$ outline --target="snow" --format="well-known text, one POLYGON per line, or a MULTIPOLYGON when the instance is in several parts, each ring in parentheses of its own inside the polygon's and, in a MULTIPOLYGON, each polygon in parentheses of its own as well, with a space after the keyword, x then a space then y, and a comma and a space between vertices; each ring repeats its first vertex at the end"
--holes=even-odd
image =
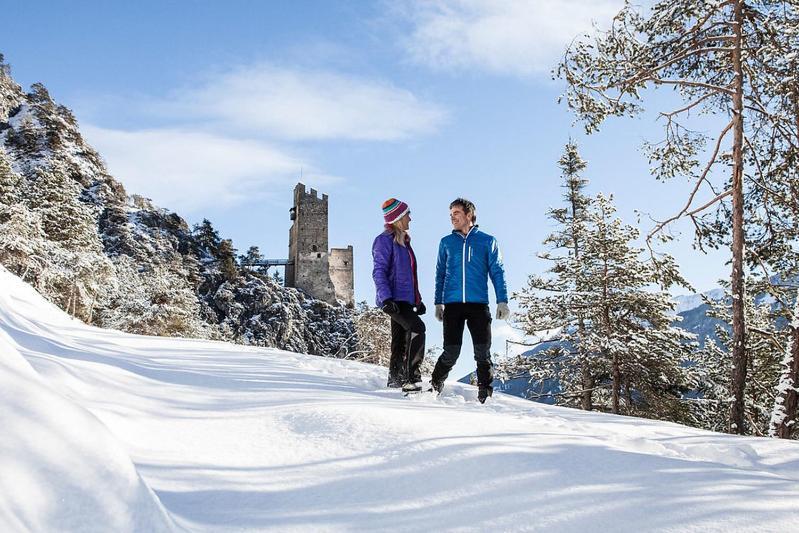
POLYGON ((704 299, 706 298, 715 301, 721 301, 724 297, 724 293, 723 289, 714 289, 698 294, 681 295, 673 298, 676 303, 676 307, 674 313, 677 314, 694 309, 705 303, 704 299))
POLYGON ((799 480, 799 442, 714 434, 673 424, 546 406, 499 394, 480 406, 472 386, 448 382, 441 398, 426 393, 408 398, 384 387, 386 370, 364 364, 220 342, 139 336, 89 327, 67 317, 14 276, 0 268, 0 424, 0 531, 335 531, 487 530, 540 531, 790 531, 797 524, 796 485, 799 480))

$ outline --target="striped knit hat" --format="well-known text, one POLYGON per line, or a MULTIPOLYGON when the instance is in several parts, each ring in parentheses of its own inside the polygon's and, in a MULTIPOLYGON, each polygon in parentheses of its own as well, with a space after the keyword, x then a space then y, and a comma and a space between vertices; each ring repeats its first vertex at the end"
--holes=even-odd
POLYGON ((405 203, 395 198, 391 198, 382 203, 382 208, 384 219, 386 224, 391 224, 397 221, 409 211, 409 206, 405 203))

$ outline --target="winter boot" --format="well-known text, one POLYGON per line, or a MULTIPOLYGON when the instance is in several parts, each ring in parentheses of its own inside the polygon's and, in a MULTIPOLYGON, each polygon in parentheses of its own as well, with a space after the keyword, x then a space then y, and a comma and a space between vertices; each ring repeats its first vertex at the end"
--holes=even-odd
POLYGON ((440 395, 443 389, 443 382, 435 381, 436 380, 431 380, 430 385, 430 392, 435 392, 440 395))
POLYGON ((422 389, 421 384, 417 383, 408 382, 403 385, 402 388, 403 393, 407 394, 412 393, 420 392, 422 389))
POLYGON ((484 404, 487 398, 492 396, 493 390, 493 386, 480 386, 478 390, 478 401, 482 404, 484 404))

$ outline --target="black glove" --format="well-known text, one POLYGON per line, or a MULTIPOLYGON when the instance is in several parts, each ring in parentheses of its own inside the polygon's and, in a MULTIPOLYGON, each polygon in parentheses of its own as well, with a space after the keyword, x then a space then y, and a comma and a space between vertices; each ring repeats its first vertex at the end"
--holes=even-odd
POLYGON ((426 307, 424 303, 420 302, 418 306, 416 308, 416 314, 420 316, 425 314, 426 312, 426 307))
POLYGON ((398 314, 400 310, 398 305, 394 300, 388 299, 383 302, 381 309, 386 313, 390 315, 393 314, 398 314))

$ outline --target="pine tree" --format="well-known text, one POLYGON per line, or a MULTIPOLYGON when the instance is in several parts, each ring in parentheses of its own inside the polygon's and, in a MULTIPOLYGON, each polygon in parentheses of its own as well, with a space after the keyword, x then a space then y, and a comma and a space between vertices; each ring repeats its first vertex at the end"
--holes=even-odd
POLYGON ((799 403, 798 398, 799 394, 799 297, 795 297, 795 302, 792 312, 792 316, 788 327, 789 337, 783 357, 780 362, 779 376, 774 393, 774 401, 771 411, 768 432, 769 436, 790 439, 796 432, 797 420, 799 413, 799 403))
MULTIPOLYGON (((688 419, 688 406, 681 400, 690 383, 684 364, 690 355, 693 336, 672 325, 674 302, 665 290, 653 291, 652 286, 666 288, 675 283, 684 283, 671 257, 665 256, 656 263, 641 260, 642 250, 631 245, 638 237, 638 231, 616 219, 612 200, 601 195, 591 202, 575 186, 566 196, 571 206, 575 197, 580 199, 581 210, 551 210, 551 216, 560 223, 559 229, 546 242, 567 252, 561 256, 541 254, 554 262, 549 279, 531 276, 527 289, 517 296, 522 310, 522 322, 528 335, 545 330, 559 330, 558 345, 537 356, 516 359, 514 371, 525 368, 535 380, 555 379, 561 388, 554 398, 557 404, 599 407, 613 412, 682 421, 688 419), (585 390, 587 366, 592 386, 585 390), (577 255, 574 247, 575 237, 579 245, 577 255)), ((576 182, 567 175, 566 183, 576 182)))
POLYGON ((685 101, 684 107, 660 114, 665 118, 666 141, 648 147, 656 177, 663 179, 678 175, 691 177, 695 181, 686 205, 674 216, 658 224, 648 237, 659 236, 668 223, 683 217, 690 218, 696 226, 698 243, 718 241, 719 236, 730 236, 734 376, 731 381, 732 404, 728 431, 739 433, 744 431, 744 392, 747 368, 744 277, 745 221, 745 204, 744 163, 760 154, 745 134, 745 129, 776 139, 784 139, 783 120, 774 110, 773 93, 788 95, 783 89, 772 87, 764 91, 758 75, 770 70, 779 71, 782 59, 796 52, 790 41, 773 38, 789 29, 784 13, 796 14, 794 2, 732 0, 700 2, 692 0, 662 0, 655 3, 646 17, 628 3, 614 19, 612 29, 595 39, 579 41, 569 49, 558 71, 568 82, 567 100, 590 133, 596 131, 607 116, 632 116, 641 111, 642 91, 649 87, 673 87, 685 101), (686 126, 683 121, 693 109, 727 117, 729 121, 716 136, 708 160, 700 167, 699 156, 710 137, 686 126), (728 178, 720 188, 713 185, 714 169, 728 164, 731 170, 728 178), (719 218, 709 222, 703 215, 710 206, 719 206, 719 218), (710 201, 699 200, 699 191, 704 185, 712 194, 710 201), (724 153, 720 148, 731 133, 731 153, 724 153), (770 42, 780 53, 775 53, 765 45, 770 42), (724 203, 728 197, 732 201, 729 210, 724 203))
POLYGON ((23 205, 19 204, 4 205, 0 206, 0 262, 9 270, 35 286, 40 287, 43 272, 51 260, 51 256, 40 216, 23 205))
POLYGON ((250 265, 262 261, 265 257, 261 254, 258 246, 250 246, 245 254, 239 256, 240 263, 244 266, 245 265, 250 265))
POLYGON ((671 257, 665 255, 657 264, 639 259, 643 251, 630 245, 639 237, 638 231, 614 218, 615 210, 611 199, 598 195, 590 212, 589 221, 592 231, 584 249, 583 260, 590 285, 583 298, 591 310, 593 327, 587 333, 585 344, 588 352, 598 354, 609 371, 611 412, 620 413, 622 396, 625 401, 625 412, 675 420, 684 419, 686 407, 679 402, 688 382, 683 364, 690 354, 692 335, 672 325, 674 304, 669 294, 663 290, 656 292, 649 290, 653 286, 667 288, 675 283, 684 284, 671 257))
MULTIPOLYGON (((773 418, 772 413, 776 395, 775 385, 778 381, 783 354, 790 351, 791 328, 786 328, 786 315, 792 310, 768 293, 773 283, 765 279, 753 279, 748 288, 749 292, 744 308, 748 327, 746 351, 748 355, 747 382, 744 391, 744 419, 747 432, 762 436, 767 434, 773 418)), ((716 335, 721 345, 710 342, 695 355, 694 362, 702 376, 695 385, 700 396, 694 407, 695 415, 701 426, 707 429, 718 430, 723 428, 724 421, 728 419, 731 401, 728 391, 732 374, 731 342, 731 295, 729 289, 724 300, 708 302, 711 306, 708 316, 720 318, 728 327, 718 327, 716 335)))
POLYGON ((108 298, 108 302, 100 311, 98 321, 103 327, 118 329, 140 334, 166 336, 199 337, 206 335, 206 329, 199 320, 199 303, 195 294, 177 265, 158 265, 147 268, 140 267, 132 257, 122 255, 115 258, 114 265, 116 275, 108 279, 115 284, 108 298))
POLYGON ((235 250, 230 239, 225 239, 220 242, 217 254, 217 258, 219 262, 219 269, 226 281, 235 281, 239 276, 239 272, 236 260, 235 250))
POLYGON ((8 159, 4 149, 0 145, 0 204, 7 206, 11 206, 21 201, 20 194, 20 186, 22 182, 21 176, 14 172, 8 159))
POLYGON ((219 247, 221 243, 221 239, 218 233, 213 227, 212 223, 207 219, 203 219, 202 223, 194 225, 192 233, 195 239, 195 245, 197 254, 206 260, 212 260, 218 256, 219 247))
MULTIPOLYGON (((262 275, 268 275, 268 267, 262 265, 260 266, 253 266, 258 263, 264 261, 265 258, 261 252, 258 246, 250 246, 245 254, 239 255, 239 261, 242 267, 247 267, 262 275)), ((279 279, 279 275, 276 271, 273 277, 278 283, 282 284, 282 280, 279 279)))
POLYGON ((526 334, 536 336, 541 330, 560 329, 559 348, 547 351, 531 361, 532 366, 521 359, 511 363, 511 367, 501 371, 517 374, 522 370, 530 373, 532 380, 541 381, 556 373, 562 392, 558 402, 564 405, 571 405, 579 399, 582 410, 591 410, 596 370, 591 369, 591 355, 584 350, 583 339, 586 333, 586 314, 579 297, 587 282, 583 273, 581 252, 587 238, 587 221, 590 198, 583 193, 588 181, 580 176, 587 163, 580 157, 576 144, 570 141, 566 146, 558 164, 562 172, 565 207, 549 209, 548 215, 557 225, 557 229, 543 242, 553 250, 538 255, 552 264, 549 270, 551 277, 530 276, 526 287, 514 296, 520 302, 521 324, 526 334), (564 356, 562 346, 570 346, 572 351, 564 356), (540 296, 541 291, 550 296, 540 296))

